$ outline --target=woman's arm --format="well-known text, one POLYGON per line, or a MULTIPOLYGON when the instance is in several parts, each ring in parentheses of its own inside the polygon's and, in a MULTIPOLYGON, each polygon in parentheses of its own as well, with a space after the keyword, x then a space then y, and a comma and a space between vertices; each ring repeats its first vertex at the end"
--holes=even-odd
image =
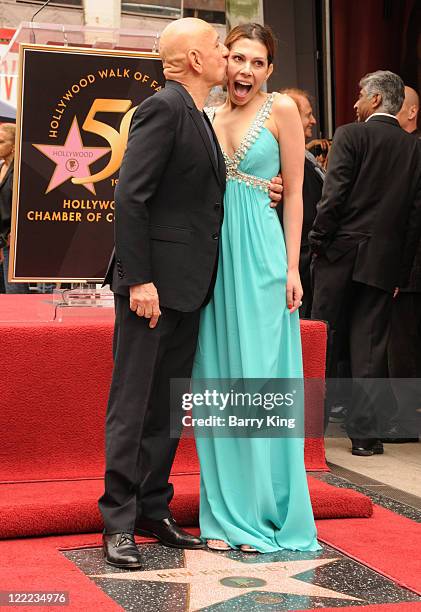
POLYGON ((273 115, 276 125, 280 152, 283 183, 283 222, 287 254, 288 269, 287 286, 287 305, 292 314, 300 305, 303 293, 298 269, 302 228, 303 214, 302 188, 304 171, 305 149, 304 133, 298 110, 294 101, 286 95, 280 95, 275 98, 273 109, 273 115))

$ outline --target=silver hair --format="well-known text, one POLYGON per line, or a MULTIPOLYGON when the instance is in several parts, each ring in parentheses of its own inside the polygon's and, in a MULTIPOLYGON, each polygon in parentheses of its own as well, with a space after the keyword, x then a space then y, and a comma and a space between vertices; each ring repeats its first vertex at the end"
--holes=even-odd
POLYGON ((380 70, 364 76, 359 83, 360 87, 365 89, 369 98, 376 94, 380 94, 382 99, 381 107, 386 112, 390 114, 395 115, 399 112, 403 104, 405 95, 404 82, 398 75, 390 71, 384 71, 380 70))

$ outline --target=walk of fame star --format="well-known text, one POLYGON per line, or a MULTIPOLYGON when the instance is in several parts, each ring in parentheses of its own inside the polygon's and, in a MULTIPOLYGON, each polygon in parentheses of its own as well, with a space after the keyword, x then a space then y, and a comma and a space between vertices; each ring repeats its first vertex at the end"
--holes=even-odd
POLYGON ((334 558, 274 562, 270 563, 246 563, 213 553, 201 550, 192 551, 185 550, 185 567, 179 568, 93 575, 89 577, 104 579, 157 582, 188 584, 190 588, 188 611, 193 612, 252 592, 269 593, 283 593, 291 595, 331 598, 343 600, 362 601, 357 598, 303 581, 294 576, 321 567, 338 560, 334 558))
MULTIPOLYGON (((110 147, 84 147, 81 136, 77 119, 75 116, 63 146, 57 145, 50 145, 34 144, 32 145, 56 164, 55 168, 47 189, 46 194, 73 177, 77 177, 81 178, 91 176, 89 166, 110 151, 110 147)), ((83 185, 92 193, 96 195, 94 183, 84 183, 83 185)))

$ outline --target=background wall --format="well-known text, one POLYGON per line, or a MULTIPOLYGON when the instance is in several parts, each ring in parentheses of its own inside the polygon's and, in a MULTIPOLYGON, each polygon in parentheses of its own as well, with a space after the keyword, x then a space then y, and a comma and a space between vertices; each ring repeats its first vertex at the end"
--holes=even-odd
POLYGON ((276 55, 274 72, 269 83, 269 90, 276 90, 288 87, 298 87, 309 92, 313 99, 313 108, 318 124, 314 131, 315 135, 320 132, 326 134, 325 117, 324 110, 319 106, 319 102, 322 98, 320 89, 324 84, 318 82, 318 72, 321 68, 323 53, 321 46, 321 39, 317 29, 321 28, 319 12, 321 10, 322 0, 263 0, 265 23, 271 26, 278 39, 278 50, 276 55))
POLYGON ((313 95, 317 95, 317 85, 315 15, 315 0, 264 0, 264 17, 265 23, 271 26, 278 39, 278 50, 275 59, 275 67, 271 82, 271 88, 276 89, 287 87, 299 87, 307 90, 313 95))
POLYGON ((421 51, 416 49, 420 46, 421 14, 421 0, 338 0, 332 0, 332 19, 334 42, 334 50, 336 106, 336 126, 355 120, 353 105, 359 90, 358 82, 366 73, 381 69, 388 69, 401 75, 407 84, 420 90, 420 63, 421 51))
MULTIPOLYGON (((353 104, 358 93, 358 83, 361 77, 368 72, 383 68, 400 73, 407 84, 421 91, 421 0, 253 0, 258 6, 263 1, 264 21, 271 26, 279 40, 279 46, 275 61, 275 71, 269 83, 269 91, 294 86, 307 90, 314 98, 314 111, 323 135, 328 135, 327 101, 322 99, 327 89, 323 82, 324 42, 321 19, 322 7, 330 2, 333 43, 335 125, 340 125, 354 120, 353 104)), ((15 27, 22 21, 28 21, 40 5, 30 4, 18 4, 13 0, 0 0, 0 27, 15 27)), ((84 21, 83 9, 48 7, 40 14, 39 21, 47 23, 59 23, 82 25, 84 21)), ((130 29, 161 30, 167 20, 156 18, 122 14, 120 27, 130 29)), ((221 11, 223 7, 223 0, 200 0, 200 7, 221 11)), ((162 5, 178 4, 180 0, 160 0, 162 5)), ((243 0, 226 0, 234 4, 248 4, 243 0)), ((195 4, 196 0, 185 0, 185 7, 195 4)), ((221 23, 218 27, 223 39, 225 26, 221 23)))

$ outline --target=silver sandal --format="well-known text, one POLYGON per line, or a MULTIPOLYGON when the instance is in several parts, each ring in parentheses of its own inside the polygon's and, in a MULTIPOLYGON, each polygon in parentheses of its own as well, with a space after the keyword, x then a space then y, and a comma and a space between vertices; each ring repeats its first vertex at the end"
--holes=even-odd
POLYGON ((207 547, 212 550, 223 551, 225 551, 232 550, 231 546, 226 542, 222 540, 215 540, 211 539, 206 541, 207 547))

